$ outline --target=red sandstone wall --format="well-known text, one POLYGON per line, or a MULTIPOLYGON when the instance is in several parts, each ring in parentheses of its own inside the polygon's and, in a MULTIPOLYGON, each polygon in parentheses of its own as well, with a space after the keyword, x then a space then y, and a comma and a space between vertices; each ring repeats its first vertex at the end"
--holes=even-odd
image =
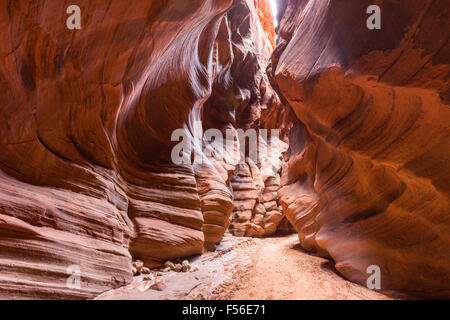
POLYGON ((382 29, 373 31, 366 28, 366 9, 374 1, 354 0, 344 1, 288 0, 281 24, 279 40, 273 58, 273 76, 282 98, 290 104, 298 119, 290 133, 290 147, 287 164, 283 171, 279 195, 287 217, 296 226, 303 247, 333 258, 338 271, 350 280, 364 284, 369 276, 366 271, 369 265, 378 265, 381 269, 381 289, 394 289, 427 296, 450 297, 450 291, 450 144, 449 73, 450 69, 449 30, 450 13, 447 1, 402 1, 384 0, 375 2, 381 7, 382 29))
POLYGON ((190 118, 200 119, 204 130, 208 128, 280 128, 290 138, 285 167, 281 171, 281 188, 275 196, 273 178, 267 180, 267 199, 252 207, 249 232, 266 232, 282 220, 280 214, 262 215, 262 207, 272 209, 274 199, 284 213, 299 233, 303 248, 334 258, 337 270, 350 280, 365 284, 369 264, 382 267, 382 289, 395 289, 428 296, 449 297, 450 270, 449 167, 450 150, 448 9, 445 1, 410 1, 406 7, 403 2, 391 0, 376 1, 382 7, 382 31, 370 31, 365 27, 367 0, 284 0, 278 42, 270 63, 273 40, 267 2, 250 0, 140 1, 76 1, 82 11, 82 30, 67 30, 64 2, 34 1, 5 1, 0 4, 0 236, 0 298, 85 298, 131 282, 131 256, 142 258, 149 267, 159 265, 165 259, 201 253, 205 246, 212 251, 227 227, 240 186, 232 176, 235 167, 230 159, 203 165, 173 165, 170 160, 172 130, 185 126, 195 132, 190 118), (66 287, 69 265, 79 265, 81 272, 81 291, 66 287))
POLYGON ((131 282, 131 256, 140 258, 149 266, 156 266, 166 259, 202 253, 204 246, 212 250, 229 224, 233 196, 228 182, 234 166, 226 162, 200 165, 173 165, 170 158, 172 131, 188 123, 195 105, 205 127, 232 128, 254 121, 253 110, 258 110, 263 94, 260 90, 271 48, 252 1, 237 0, 161 1, 76 1, 82 12, 82 30, 67 30, 66 25, 66 4, 62 1, 2 1, 0 6, 0 93, 2 104, 0 111, 0 298, 85 298, 131 282), (81 291, 66 288, 69 265, 78 265, 81 271, 81 291))

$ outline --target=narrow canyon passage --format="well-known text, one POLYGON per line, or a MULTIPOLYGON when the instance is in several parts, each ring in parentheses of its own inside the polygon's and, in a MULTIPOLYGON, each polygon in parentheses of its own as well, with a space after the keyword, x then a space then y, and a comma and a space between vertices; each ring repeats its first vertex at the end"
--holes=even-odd
POLYGON ((97 299, 201 299, 264 300, 270 299, 295 300, 381 300, 392 299, 391 297, 357 284, 348 281, 343 278, 334 270, 332 261, 307 253, 300 247, 297 235, 277 236, 265 238, 236 238, 226 233, 222 244, 218 246, 216 252, 207 253, 190 261, 198 270, 187 273, 163 273, 156 271, 147 276, 135 277, 134 283, 128 286, 103 293, 97 299))
POLYGON ((281 237, 273 237, 262 239, 256 239, 249 249, 242 253, 248 255, 252 262, 245 273, 237 272, 234 277, 233 282, 228 286, 224 286, 223 292, 212 295, 212 299, 251 299, 264 300, 268 299, 283 300, 367 300, 391 299, 389 297, 343 279, 334 269, 332 261, 304 252, 300 247, 297 235, 292 235, 281 237))
POLYGON ((450 10, 447 0, 410 0, 406 6, 398 0, 133 0, 77 0, 69 8, 66 1, 0 1, 0 299, 389 299, 384 294, 364 288, 373 269, 382 289, 423 298, 450 298, 450 10))

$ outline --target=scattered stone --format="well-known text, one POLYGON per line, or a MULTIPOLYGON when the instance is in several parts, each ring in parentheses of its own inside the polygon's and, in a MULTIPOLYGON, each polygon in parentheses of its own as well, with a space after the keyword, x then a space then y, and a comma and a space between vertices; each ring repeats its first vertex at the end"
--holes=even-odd
POLYGON ((136 269, 137 273, 141 273, 142 268, 144 267, 144 263, 140 260, 135 260, 132 264, 132 266, 136 269))
POLYGON ((166 261, 164 264, 164 268, 169 268, 173 270, 175 268, 175 264, 174 263, 170 261, 166 261))
POLYGON ((150 272, 151 272, 149 268, 145 267, 144 266, 141 270, 141 274, 150 274, 150 272))
POLYGON ((164 282, 160 281, 157 282, 149 287, 149 289, 158 291, 162 291, 166 289, 167 287, 167 286, 164 282))
POLYGON ((193 272, 200 270, 199 269, 197 266, 193 265, 192 267, 191 265, 190 271, 193 272))
MULTIPOLYGON (((164 264, 164 267, 159 270, 161 271, 156 274, 158 275, 163 275, 164 272, 168 272, 172 270, 176 272, 184 272, 193 271, 191 266, 188 260, 183 260, 181 264, 179 263, 174 264, 174 263, 170 261, 166 261, 164 264)), ((198 270, 198 269, 199 268, 195 269, 198 270)))
POLYGON ((133 276, 137 275, 138 274, 137 270, 133 265, 132 268, 132 272, 133 276))
POLYGON ((154 280, 154 276, 152 275, 147 275, 143 277, 143 281, 152 281, 154 280))
POLYGON ((182 271, 185 272, 189 271, 191 269, 191 265, 189 264, 188 260, 184 260, 182 263, 182 271))
POLYGON ((182 265, 180 264, 176 264, 173 270, 176 272, 180 272, 182 269, 182 265))

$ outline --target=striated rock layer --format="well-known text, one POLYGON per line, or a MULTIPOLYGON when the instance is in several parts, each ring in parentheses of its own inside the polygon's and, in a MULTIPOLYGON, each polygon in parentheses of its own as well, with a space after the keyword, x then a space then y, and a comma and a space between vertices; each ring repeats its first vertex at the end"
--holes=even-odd
POLYGON ((348 279, 365 285, 368 278, 367 268, 374 264, 381 268, 381 289, 397 290, 429 297, 450 297, 450 99, 449 82, 450 60, 449 34, 450 13, 447 1, 409 1, 406 7, 402 1, 386 0, 375 1, 381 7, 382 29, 373 31, 366 28, 366 9, 374 1, 359 0, 286 0, 277 45, 272 61, 272 75, 283 100, 289 103, 298 119, 290 133, 290 145, 278 195, 287 217, 296 228, 303 247, 334 259, 338 271, 348 279))
MULTIPOLYGON (((283 165, 282 154, 287 150, 287 144, 277 138, 271 138, 277 141, 270 141, 269 144, 277 148, 270 148, 270 157, 264 157, 257 166, 251 159, 244 163, 237 165, 231 179, 231 185, 233 190, 234 206, 231 223, 229 228, 231 233, 236 236, 245 236, 254 237, 269 236, 275 233, 279 225, 283 220, 284 216, 282 208, 279 202, 278 193, 280 185, 280 173, 283 165)), ((296 230, 290 227, 290 223, 284 219, 281 233, 289 233, 296 230)))
MULTIPOLYGON (((149 267, 159 266, 164 260, 203 253, 203 249, 213 250, 230 224, 236 235, 261 236, 288 229, 283 213, 298 232, 303 247, 335 260, 337 270, 352 281, 366 284, 368 266, 380 266, 382 290, 398 290, 432 297, 450 297, 450 182, 449 8, 444 0, 411 0, 407 6, 395 0, 376 0, 382 11, 382 30, 366 29, 368 0, 281 0, 279 38, 270 62, 275 36, 268 0, 171 0, 125 1, 78 0, 82 15, 82 30, 68 30, 65 23, 67 4, 61 1, 6 1, 0 2, 0 253, 0 298, 87 298, 132 281, 131 258, 139 258, 149 267), (240 129, 282 129, 281 140, 290 144, 281 170, 278 156, 254 165, 250 160, 238 165, 234 156, 225 152, 217 161, 206 161, 204 149, 214 149, 216 142, 201 137, 206 130, 215 128, 223 133, 240 129), (171 161, 172 149, 180 141, 171 133, 180 128, 194 143, 194 152, 203 162, 176 164, 171 161)), ((238 141, 233 141, 233 149, 239 150, 238 141)))
POLYGON ((131 282, 131 257, 142 259, 148 267, 159 265, 166 259, 202 253, 204 246, 212 250, 228 226, 233 197, 229 182, 235 164, 228 157, 214 163, 174 165, 171 160, 171 150, 178 142, 171 139, 172 131, 184 127, 185 132, 195 138, 206 128, 232 129, 258 121, 262 102, 271 100, 265 68, 273 47, 272 18, 266 1, 239 0, 157 1, 114 1, 80 0, 76 3, 81 9, 81 30, 68 30, 65 23, 67 5, 62 1, 4 1, 0 3, 0 94, 2 101, 0 112, 0 298, 85 298, 131 282), (73 289, 66 284, 74 269, 80 271, 80 288, 73 289))

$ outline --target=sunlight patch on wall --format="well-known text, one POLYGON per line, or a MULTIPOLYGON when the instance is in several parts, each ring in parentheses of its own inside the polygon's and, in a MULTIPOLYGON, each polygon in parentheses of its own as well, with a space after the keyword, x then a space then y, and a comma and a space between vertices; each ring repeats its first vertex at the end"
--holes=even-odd
POLYGON ((270 4, 271 5, 274 18, 274 27, 276 28, 278 25, 277 17, 278 9, 278 0, 269 0, 270 4))

